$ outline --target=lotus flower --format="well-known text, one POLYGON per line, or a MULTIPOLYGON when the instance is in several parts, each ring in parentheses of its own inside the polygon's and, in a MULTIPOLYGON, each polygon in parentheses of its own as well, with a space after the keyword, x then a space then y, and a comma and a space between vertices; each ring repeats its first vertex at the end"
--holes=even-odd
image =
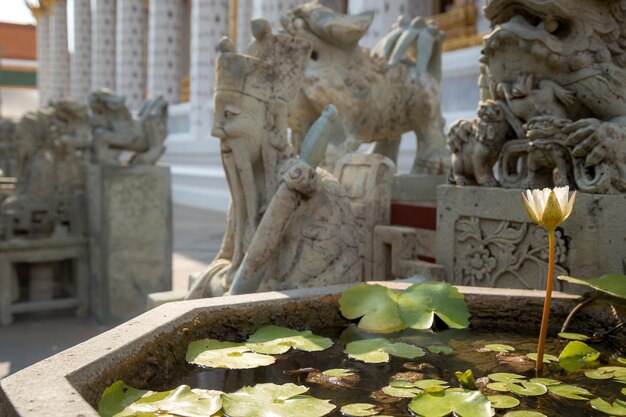
POLYGON ((542 190, 536 189, 526 191, 526 195, 522 194, 522 200, 531 219, 548 230, 554 230, 570 216, 575 199, 576 192, 575 190, 569 198, 569 186, 551 189, 545 188, 542 190))

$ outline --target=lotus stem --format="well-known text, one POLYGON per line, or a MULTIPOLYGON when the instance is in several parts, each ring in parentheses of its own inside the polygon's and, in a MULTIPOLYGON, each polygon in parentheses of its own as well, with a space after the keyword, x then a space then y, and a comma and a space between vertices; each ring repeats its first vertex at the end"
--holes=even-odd
POLYGON ((536 372, 539 377, 542 375, 544 350, 547 333, 551 301, 552 290, 554 278, 555 258, 555 230, 547 229, 549 246, 548 251, 549 258, 548 263, 548 272, 546 290, 539 338, 538 345, 536 367, 536 372))

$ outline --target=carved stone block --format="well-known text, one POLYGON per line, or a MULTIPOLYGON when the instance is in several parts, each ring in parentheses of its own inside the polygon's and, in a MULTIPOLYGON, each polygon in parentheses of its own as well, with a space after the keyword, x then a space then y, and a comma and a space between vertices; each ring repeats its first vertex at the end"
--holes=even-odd
POLYGON ((92 311, 98 319, 104 321, 126 320, 145 311, 146 294, 171 289, 172 260, 171 195, 169 166, 139 166, 127 167, 90 165, 88 171, 89 198, 88 202, 90 235, 91 285, 92 311))
MULTIPOLYGON (((454 284, 490 287, 545 289, 548 256, 546 231, 530 221, 521 202, 521 190, 481 187, 440 185, 438 189, 437 224, 437 263, 444 266, 446 279, 454 284)), ((626 195, 598 195, 578 192, 572 215, 556 231, 556 275, 565 274, 581 278, 593 278, 608 273, 625 273, 626 263, 626 195)), ((556 280, 556 290, 578 293, 587 291, 585 287, 568 284, 556 280)))

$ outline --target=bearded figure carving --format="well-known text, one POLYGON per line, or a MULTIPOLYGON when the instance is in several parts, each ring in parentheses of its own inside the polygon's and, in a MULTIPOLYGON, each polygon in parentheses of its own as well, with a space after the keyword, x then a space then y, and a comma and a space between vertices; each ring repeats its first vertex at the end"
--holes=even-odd
MULTIPOLYGON (((492 30, 485 38, 481 61, 481 100, 494 100, 503 103, 504 115, 512 129, 501 132, 502 149, 499 158, 499 182, 502 186, 519 188, 561 185, 567 183, 584 192, 610 194, 626 192, 626 73, 626 3, 616 0, 591 0, 584 2, 572 0, 487 0, 485 10, 486 17, 491 21, 492 30)), ((491 171, 496 161, 487 161, 485 170, 491 171)), ((479 115, 472 123, 477 123, 483 118, 479 115)), ((452 179, 457 177, 454 166, 452 179)), ((458 133, 451 131, 451 139, 458 133)))
MULTIPOLYGON (((342 185, 328 173, 315 167, 320 158, 318 149, 297 159, 287 136, 288 107, 298 89, 311 48, 309 42, 286 35, 272 34, 268 21, 259 19, 252 22, 252 30, 255 40, 244 54, 238 53, 230 40, 225 37, 219 45, 220 53, 216 65, 215 111, 212 135, 220 139, 222 159, 232 197, 224 240, 217 256, 189 292, 188 298, 219 296, 227 292, 240 293, 334 284, 357 281, 360 269, 360 262, 355 219, 342 185)), ((329 108, 314 135, 327 137, 337 114, 329 108)))

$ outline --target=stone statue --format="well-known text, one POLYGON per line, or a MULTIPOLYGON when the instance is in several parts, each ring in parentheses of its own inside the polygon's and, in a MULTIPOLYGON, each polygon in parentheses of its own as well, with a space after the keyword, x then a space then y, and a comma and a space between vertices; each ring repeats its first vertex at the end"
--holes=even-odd
POLYGON ((322 142, 330 136, 337 114, 330 107, 310 132, 311 139, 301 150, 301 156, 297 159, 287 137, 288 104, 298 90, 311 49, 309 42, 288 35, 272 34, 268 21, 259 19, 252 22, 252 30, 255 40, 244 54, 238 53, 227 37, 220 42, 216 74, 215 113, 212 135, 220 138, 222 159, 232 197, 225 235, 220 251, 205 273, 195 283, 187 298, 194 298, 223 295, 231 289, 235 293, 329 285, 356 281, 361 271, 355 218, 343 187, 332 175, 315 167, 325 147, 322 142))
POLYGON ((93 132, 93 156, 94 162, 106 164, 120 164, 119 154, 123 151, 133 152, 128 164, 154 164, 161 156, 165 150, 163 143, 167 135, 167 102, 161 97, 145 101, 136 118, 132 116, 125 104, 125 98, 105 89, 101 89, 92 93, 89 98, 89 102, 93 132))
POLYGON ((626 186, 626 4, 617 0, 591 0, 583 3, 573 0, 559 0, 516 2, 509 0, 491 0, 486 2, 485 13, 492 26, 491 32, 485 37, 480 80, 482 109, 487 102, 498 102, 504 122, 493 139, 492 151, 498 155, 474 161, 469 182, 467 164, 456 162, 475 160, 477 146, 455 146, 459 144, 475 143, 481 123, 492 123, 487 114, 479 112, 477 119, 453 123, 448 140, 453 151, 451 181, 461 185, 472 182, 473 175, 478 185, 512 187, 519 188, 570 185, 584 192, 606 194, 625 193, 626 186), (499 161, 498 178, 485 178, 484 173, 492 173, 495 163, 499 161))
POLYGON ((308 40, 313 46, 307 65, 303 85, 293 103, 288 123, 293 132, 294 144, 297 148, 307 131, 328 103, 337 106, 342 123, 331 141, 326 163, 331 167, 345 153, 355 151, 361 143, 376 142, 373 150, 396 160, 401 134, 413 130, 417 137, 419 151, 412 168, 412 173, 440 174, 446 171, 448 163, 443 130, 444 123, 440 109, 441 47, 444 36, 437 27, 420 18, 412 20, 400 19, 387 36, 370 52, 357 44, 373 21, 373 14, 368 12, 353 16, 341 15, 315 1, 293 8, 281 21, 285 31, 295 37, 308 40))
POLYGON ((0 177, 10 177, 15 175, 17 154, 16 156, 15 133, 15 124, 12 120, 6 119, 2 119, 0 122, 0 177))

